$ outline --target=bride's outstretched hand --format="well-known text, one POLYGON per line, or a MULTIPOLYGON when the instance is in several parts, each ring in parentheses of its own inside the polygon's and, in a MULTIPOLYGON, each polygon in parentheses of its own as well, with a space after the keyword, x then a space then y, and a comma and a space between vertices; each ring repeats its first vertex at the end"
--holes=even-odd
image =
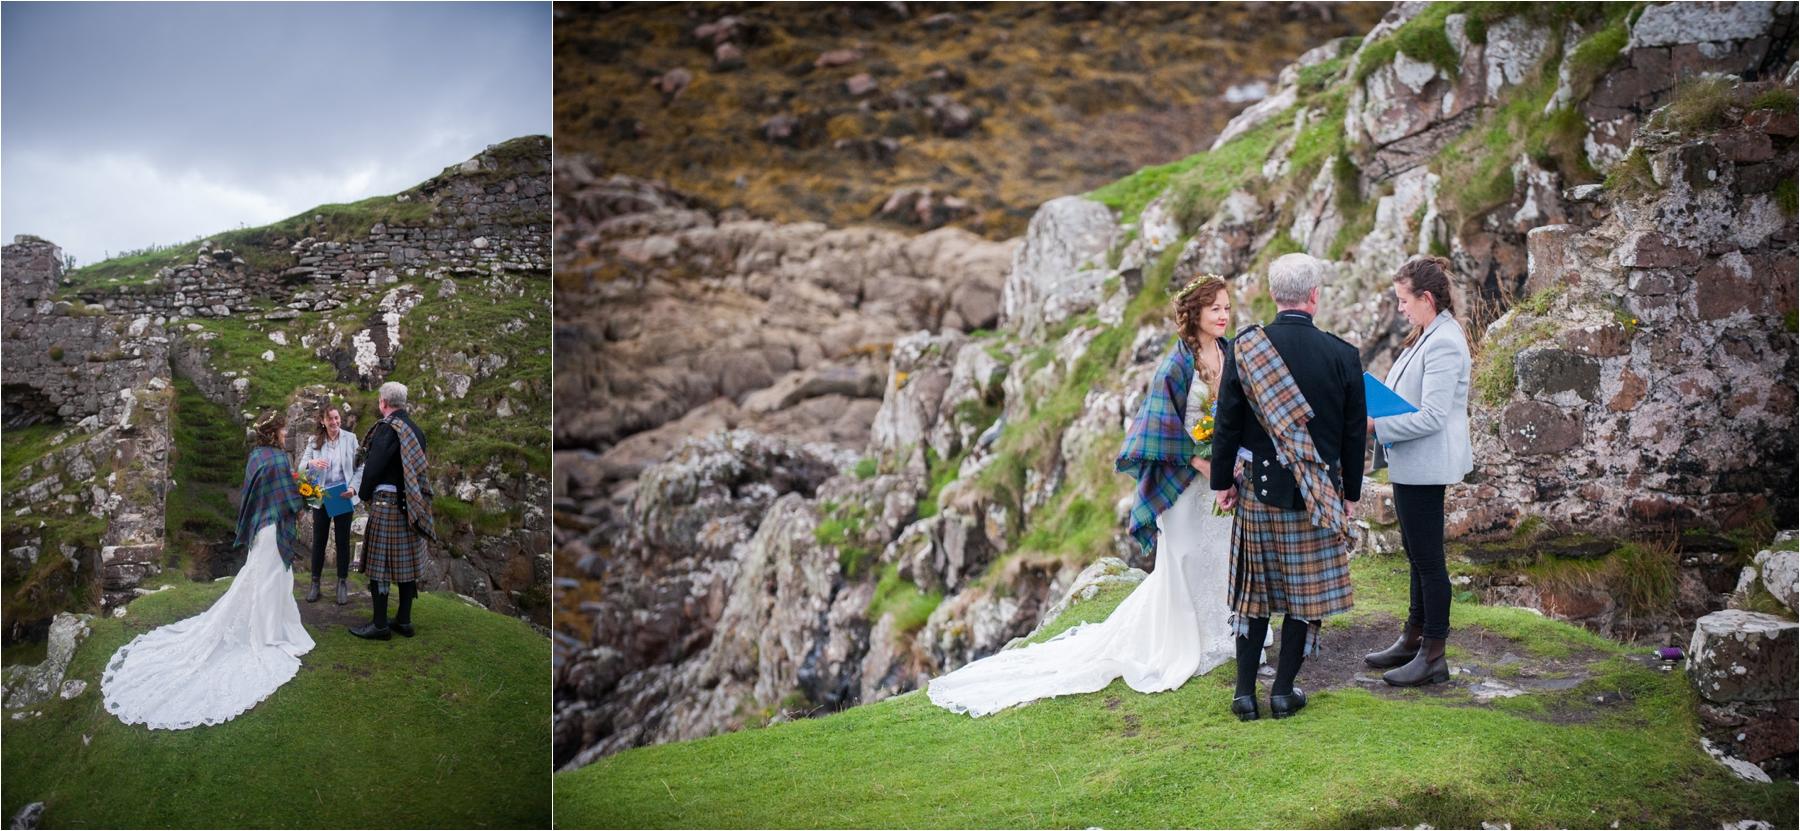
POLYGON ((1190 457, 1190 466, 1195 470, 1203 477, 1210 478, 1210 461, 1198 457, 1190 457))

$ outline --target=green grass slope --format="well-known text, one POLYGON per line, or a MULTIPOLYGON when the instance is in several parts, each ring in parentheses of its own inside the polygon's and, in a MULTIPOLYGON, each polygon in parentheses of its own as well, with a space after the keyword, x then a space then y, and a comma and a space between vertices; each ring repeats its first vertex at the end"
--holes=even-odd
MULTIPOLYGON (((1471 699, 1467 675, 1437 689, 1401 691, 1364 683, 1333 684, 1330 676, 1361 659, 1352 631, 1391 639, 1394 616, 1404 614, 1405 561, 1390 557, 1357 560, 1358 611, 1330 623, 1323 655, 1310 660, 1299 681, 1313 692, 1310 708, 1292 720, 1239 723, 1228 712, 1233 669, 1230 663, 1169 693, 1143 696, 1117 682, 1100 693, 1046 700, 977 720, 939 710, 918 692, 825 717, 680 743, 634 749, 556 777, 556 817, 564 827, 1409 827, 1477 827, 1483 821, 1534 827, 1715 827, 1722 821, 1753 818, 1792 828, 1796 816, 1794 783, 1755 785, 1738 780, 1700 750, 1691 694, 1681 671, 1660 671, 1616 644, 1524 610, 1457 604, 1453 611, 1453 664, 1479 665, 1482 654, 1504 654, 1498 668, 1539 662, 1570 683, 1484 705, 1471 699)), ((1125 594, 1118 590, 1072 608, 1038 638, 1110 613, 1125 594)))
POLYGON ((414 606, 418 638, 369 643, 350 636, 343 627, 368 615, 366 592, 347 606, 300 604, 316 645, 295 678, 248 712, 222 725, 171 732, 124 725, 104 710, 98 680, 105 663, 119 646, 144 631, 202 611, 222 594, 229 583, 191 583, 164 577, 174 588, 135 601, 126 618, 95 621, 93 634, 77 651, 68 676, 88 681, 88 691, 68 702, 57 698, 39 707, 43 716, 5 723, 3 808, 9 816, 29 802, 46 802, 43 827, 330 827, 544 828, 551 819, 545 770, 551 754, 547 640, 517 620, 470 606, 449 594, 427 593, 414 606))

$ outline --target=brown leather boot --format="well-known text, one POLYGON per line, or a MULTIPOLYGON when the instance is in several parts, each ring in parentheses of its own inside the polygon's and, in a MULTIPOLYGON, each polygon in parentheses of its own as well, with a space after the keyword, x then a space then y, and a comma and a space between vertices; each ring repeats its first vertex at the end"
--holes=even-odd
POLYGON ((1422 638, 1422 645, 1418 654, 1406 665, 1384 673, 1383 678, 1390 685, 1402 687, 1414 687, 1449 681, 1450 674, 1445 655, 1446 639, 1436 638, 1422 638))
POLYGON ((1403 632, 1393 645, 1383 650, 1365 655, 1365 663, 1372 667, 1386 669, 1402 666, 1412 660, 1419 651, 1422 635, 1422 625, 1409 622, 1404 625, 1403 632))

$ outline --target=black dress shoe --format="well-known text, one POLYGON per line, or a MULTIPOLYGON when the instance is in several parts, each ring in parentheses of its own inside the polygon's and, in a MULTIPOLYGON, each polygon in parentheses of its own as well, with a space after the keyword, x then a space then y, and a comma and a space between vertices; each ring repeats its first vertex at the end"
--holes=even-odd
POLYGON ((1272 718, 1281 719, 1294 715, 1306 706, 1307 698, 1304 692, 1299 687, 1294 687, 1289 695, 1280 695, 1270 694, 1270 707, 1272 718))
POLYGON ((346 579, 340 578, 337 583, 336 592, 336 605, 347 605, 349 596, 349 592, 346 579))
POLYGON ((399 634, 405 637, 410 638, 415 635, 415 629, 413 624, 393 622, 389 626, 392 632, 399 634))
POLYGON ((1260 716, 1260 710, 1256 696, 1252 694, 1247 696, 1237 696, 1233 700, 1230 708, 1240 721, 1258 720, 1260 716))
POLYGON ((1365 655, 1364 662, 1373 668, 1388 669, 1405 665, 1415 657, 1420 649, 1422 641, 1420 628, 1407 623, 1402 633, 1393 645, 1383 650, 1365 655))
POLYGON ((320 599, 321 594, 320 581, 314 580, 311 584, 310 588, 304 600, 309 603, 315 602, 320 599))
POLYGON ((389 627, 377 625, 371 622, 358 626, 352 627, 348 630, 353 635, 360 638, 385 641, 391 639, 391 632, 389 627))

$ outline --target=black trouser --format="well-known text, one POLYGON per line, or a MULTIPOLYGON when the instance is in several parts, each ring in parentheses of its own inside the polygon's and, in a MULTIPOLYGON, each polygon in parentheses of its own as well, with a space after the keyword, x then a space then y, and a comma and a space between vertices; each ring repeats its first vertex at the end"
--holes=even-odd
POLYGON ((350 529, 353 512, 347 512, 332 518, 323 507, 313 510, 312 572, 314 582, 320 581, 323 571, 327 532, 335 527, 337 576, 340 580, 347 579, 350 562, 350 529))
POLYGON ((1410 563, 1410 597, 1408 623, 1422 627, 1424 638, 1448 638, 1451 590, 1445 562, 1444 539, 1445 518, 1444 511, 1445 485, 1410 485, 1392 484, 1393 496, 1404 548, 1410 563))

